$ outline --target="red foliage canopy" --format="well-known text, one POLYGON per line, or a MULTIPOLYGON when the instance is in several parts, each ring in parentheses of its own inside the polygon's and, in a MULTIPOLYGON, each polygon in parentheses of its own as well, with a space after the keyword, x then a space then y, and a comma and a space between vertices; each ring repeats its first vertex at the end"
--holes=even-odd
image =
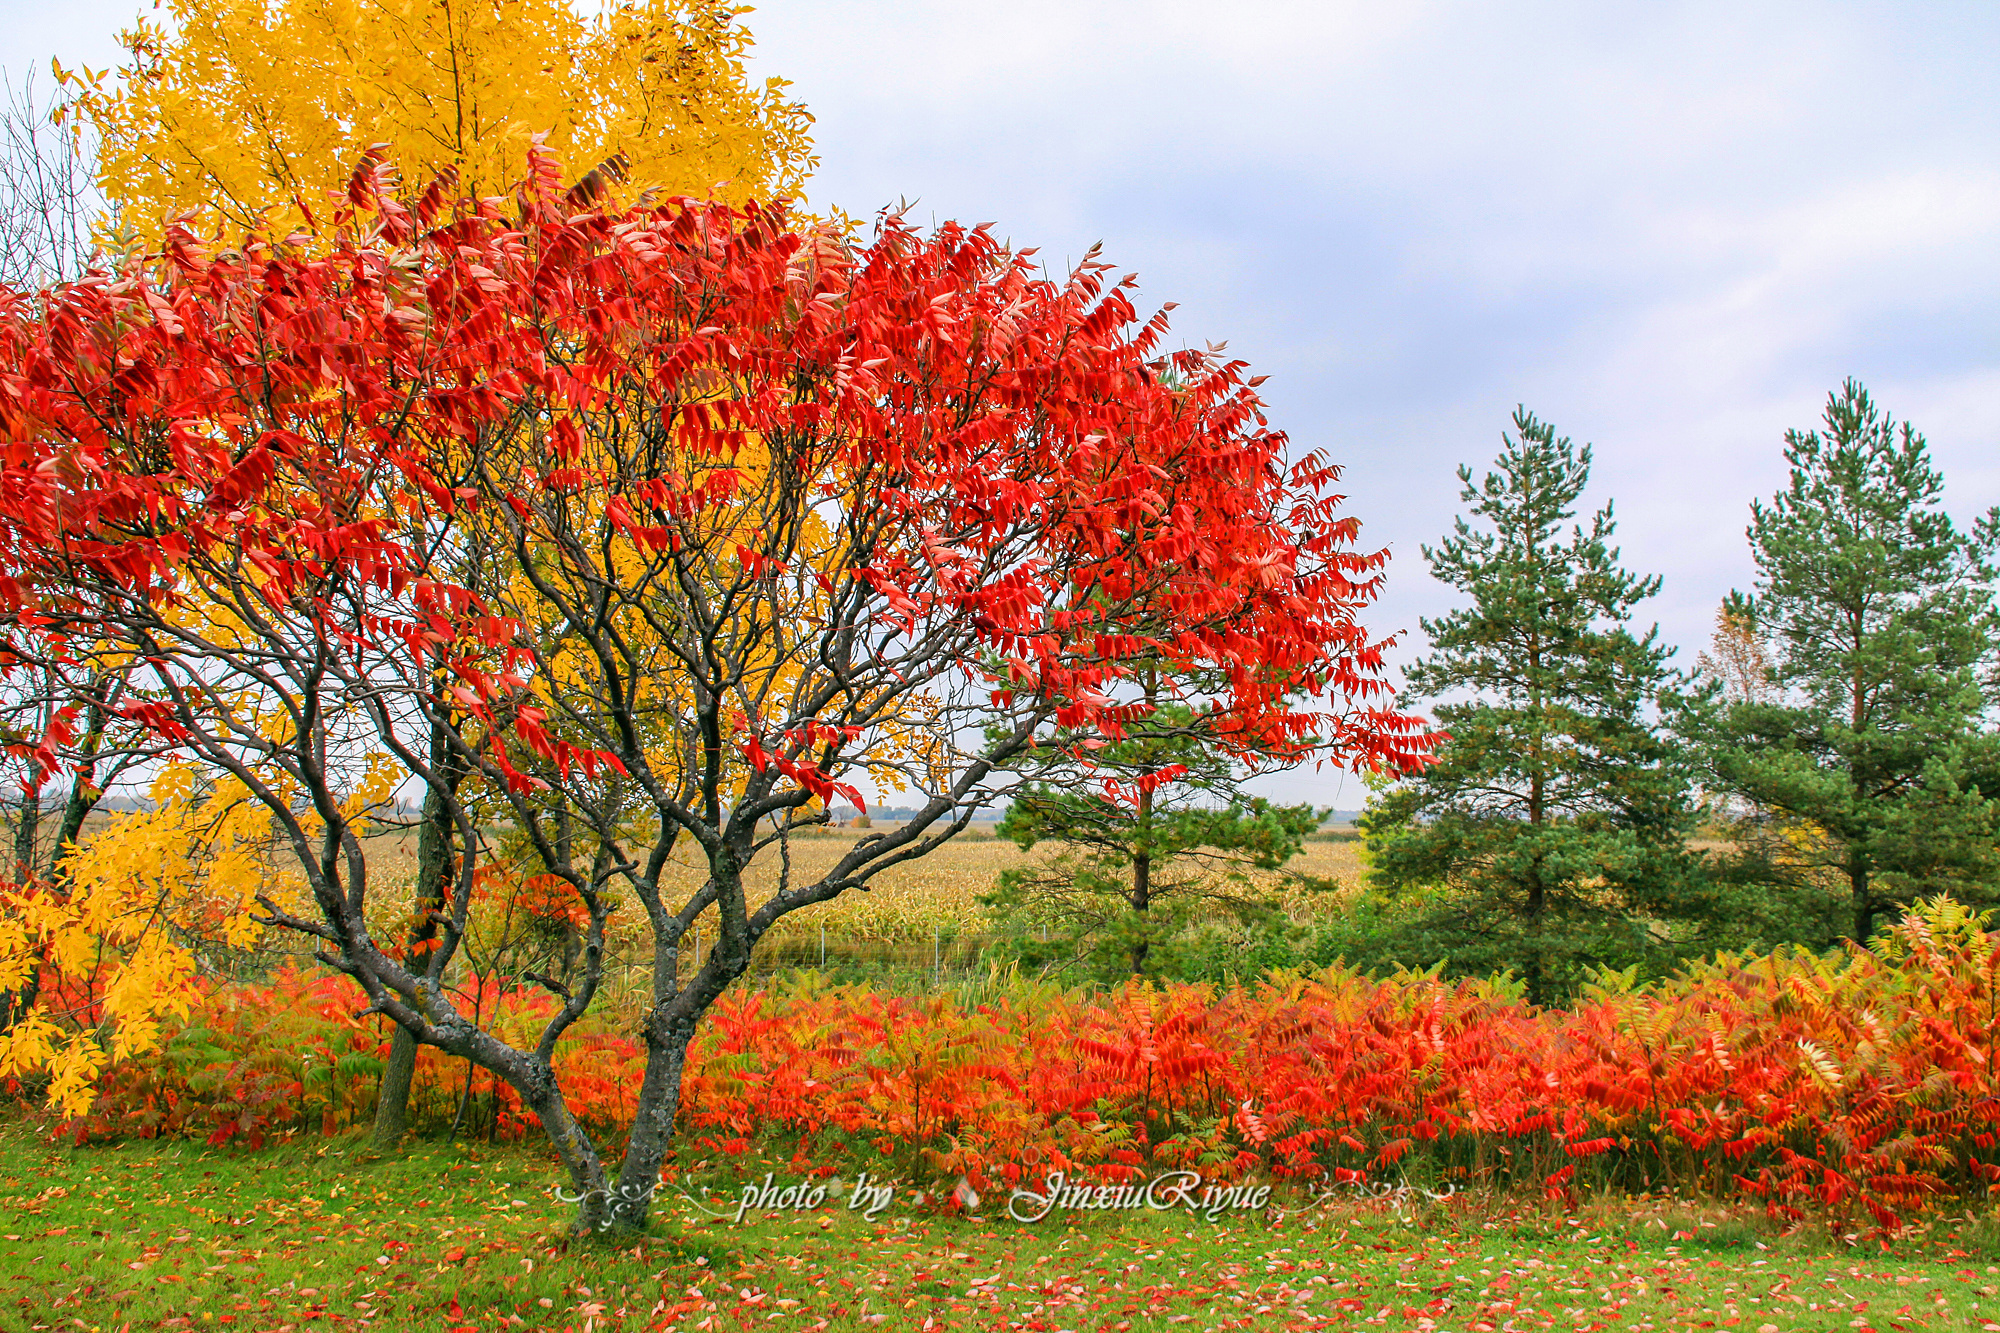
MULTIPOLYGON (((38 300, 10 297, 0 329, 6 605, 72 625, 70 589, 79 578, 165 601, 183 593, 180 571, 194 549, 237 549, 273 609, 307 597, 320 620, 377 641, 397 637, 416 658, 453 644, 454 667, 482 699, 506 694, 526 662, 504 651, 519 627, 433 563, 433 525, 493 498, 529 510, 546 494, 596 491, 611 523, 644 552, 667 547, 690 517, 727 511, 741 493, 745 443, 782 434, 803 445, 818 498, 838 498, 839 478, 867 477, 888 541, 838 571, 880 599, 876 617, 912 634, 946 622, 966 627, 994 684, 1058 702, 1066 726, 1117 725, 1111 689, 1138 655, 1222 671, 1244 748, 1286 752, 1308 735, 1341 760, 1408 764, 1423 747, 1410 720, 1381 708, 1299 712, 1285 702, 1300 691, 1361 700, 1381 696, 1380 651, 1353 616, 1372 596, 1384 554, 1353 551, 1357 524, 1326 489, 1339 473, 1316 452, 1290 465, 1241 364, 1190 351, 1160 358, 1165 311, 1134 332, 1128 279, 1106 291, 1095 260, 1057 285, 980 229, 918 237, 893 218, 864 250, 788 229, 781 209, 672 206, 629 214, 566 213, 544 189, 516 225, 485 205, 441 223, 438 187, 407 210, 382 189, 379 162, 355 174, 353 226, 375 209, 375 225, 324 258, 261 244, 215 256, 177 230, 161 283, 130 274, 92 279, 38 300), (585 457, 584 418, 614 406, 636 378, 705 485, 609 474, 585 457), (530 410, 547 418, 536 472, 463 487, 461 450, 530 410), (327 597, 331 586, 371 582, 407 613, 363 626, 327 597)), ((566 758, 531 729, 523 741, 553 762, 566 758)))
MULTIPOLYGON (((383 163, 363 162, 332 249, 256 241, 218 252, 175 230, 157 272, 110 275, 0 305, 0 589, 12 657, 43 680, 142 662, 120 708, 145 741, 231 772, 267 803, 292 840, 318 912, 273 918, 317 937, 379 1007, 426 1039, 527 1079, 513 1052, 453 1013, 423 977, 378 949, 367 923, 367 863, 342 811, 367 755, 450 797, 449 767, 526 831, 542 872, 573 883, 601 942, 607 883, 632 887, 668 951, 700 910, 720 906, 720 942, 709 969, 660 989, 648 1036, 669 1046, 741 968, 770 922, 936 846, 1003 788, 1008 761, 1032 744, 1128 734, 1149 721, 1126 682, 1139 662, 1200 685, 1214 737, 1250 756, 1410 767, 1431 738, 1388 700, 1380 653, 1355 616, 1374 596, 1385 555, 1360 553, 1324 457, 1289 460, 1241 363, 1203 352, 1161 353, 1165 312, 1144 322, 1095 257, 1058 282, 978 228, 918 234, 891 216, 868 245, 793 226, 781 207, 660 206, 609 214, 557 189, 554 163, 538 157, 515 219, 496 200, 396 199, 383 163), (788 824, 866 773, 909 781, 927 802, 917 821, 860 845, 826 878, 749 909, 739 880, 774 818, 788 824), (682 833, 701 845, 715 876, 679 911, 660 900, 660 866, 682 833)), ((483 823, 450 799, 463 853, 433 984, 463 929, 483 823)), ((535 1058, 590 1004, 594 975, 568 993, 535 1058)), ((63 762, 58 729, 20 742, 44 768, 63 762)))

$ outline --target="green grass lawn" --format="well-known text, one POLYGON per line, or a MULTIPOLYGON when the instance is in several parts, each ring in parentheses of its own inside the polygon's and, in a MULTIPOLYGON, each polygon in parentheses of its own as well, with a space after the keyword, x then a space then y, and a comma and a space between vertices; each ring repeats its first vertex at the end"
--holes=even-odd
POLYGON ((0 1132, 0 1329, 448 1330, 453 1329, 922 1329, 1161 1330, 1235 1328, 1486 1330, 1577 1329, 2000 1329, 2000 1265, 1988 1263, 1989 1231, 1933 1229, 1890 1250, 1778 1235, 1744 1220, 1644 1204, 1597 1204, 1569 1217, 1456 1201, 1415 1218, 1361 1202, 1211 1224, 1180 1215, 1136 1213, 1095 1217, 1081 1226, 905 1212, 870 1222, 848 1211, 753 1215, 742 1224, 705 1217, 677 1198, 648 1237, 621 1245, 563 1245, 554 1163, 533 1151, 420 1145, 402 1156, 371 1157, 352 1139, 238 1152, 180 1143, 73 1149, 49 1145, 18 1125, 0 1132))

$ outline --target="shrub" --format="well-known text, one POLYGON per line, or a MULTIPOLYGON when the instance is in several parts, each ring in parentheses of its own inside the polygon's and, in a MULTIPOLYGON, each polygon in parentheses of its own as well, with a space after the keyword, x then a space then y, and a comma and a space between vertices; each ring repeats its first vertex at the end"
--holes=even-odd
MULTIPOLYGON (((1515 1187, 1569 1202, 1590 1187, 1751 1199, 1785 1223, 1815 1213, 1843 1229, 1864 1218, 1884 1229, 1947 1199, 1983 1198, 2000 1184, 2000 1081, 1984 1054, 2000 1012, 2000 939, 1962 908, 1940 901, 1905 919, 1879 949, 1716 959, 1653 985, 1605 972, 1571 1008, 1534 1009, 1513 983, 1401 971, 1377 979, 1341 966, 1232 986, 1140 984, 1096 993, 1010 978, 926 998, 833 984, 804 972, 769 990, 726 993, 692 1048, 682 1109, 682 1160, 777 1150, 803 1169, 837 1170, 855 1160, 925 1179, 968 1176, 981 1191, 1062 1171, 1116 1179, 1175 1168, 1321 1184, 1406 1181, 1515 1187)), ((354 1017, 335 981, 285 971, 267 985, 212 986, 200 1011, 153 1055, 113 1066, 91 1113, 60 1126, 72 1138, 179 1133, 253 1144, 275 1130, 333 1133, 364 1116, 383 1039, 376 1020, 354 1017)), ((629 1037, 597 1028, 574 1034, 557 1056, 587 1127, 603 1136, 628 1116, 644 1053, 629 1037)), ((421 1121, 441 1130, 468 1097, 487 1110, 462 1129, 512 1139, 531 1127, 511 1091, 426 1051, 419 1069, 421 1121)), ((486 998, 508 1024, 537 1022, 548 997, 512 990, 486 998)))

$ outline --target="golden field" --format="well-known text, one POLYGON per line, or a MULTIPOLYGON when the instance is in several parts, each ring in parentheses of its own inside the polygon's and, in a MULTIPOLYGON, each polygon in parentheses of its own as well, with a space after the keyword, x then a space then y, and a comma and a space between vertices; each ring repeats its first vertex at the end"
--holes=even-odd
MULTIPOLYGON (((878 874, 867 890, 851 890, 830 903, 800 911, 780 922, 758 949, 761 954, 777 949, 800 957, 814 953, 823 930, 829 947, 854 941, 882 942, 891 954, 931 952, 933 940, 984 936, 991 926, 978 898, 991 890, 1002 872, 1055 852, 1047 845, 1025 854, 1014 843, 994 837, 990 825, 977 825, 929 855, 878 874)), ((1281 872, 1253 874, 1301 922, 1329 906, 1327 896, 1297 887, 1293 875, 1331 882, 1343 893, 1359 889, 1363 872, 1360 837, 1348 828, 1317 833, 1281 872)), ((883 831, 880 826, 868 830, 844 828, 796 834, 790 841, 791 872, 794 884, 823 876, 855 842, 883 831)), ((407 880, 414 872, 414 836, 401 828, 366 839, 375 884, 393 899, 395 880, 407 880)), ((649 931, 635 904, 617 911, 612 919, 611 945, 614 955, 630 962, 647 956, 649 931)), ((775 845, 759 857, 746 878, 752 911, 776 890, 782 867, 775 845)), ((705 868, 685 849, 664 878, 669 902, 682 901, 698 887, 705 868)))
MULTIPOLYGON (((850 891, 829 904, 802 912, 783 925, 793 931, 816 931, 821 927, 844 936, 910 940, 928 939, 936 932, 977 935, 988 925, 977 898, 992 889, 1000 873, 1046 854, 1043 848, 1024 854, 1013 842, 996 839, 986 828, 976 828, 916 862, 890 868, 876 877, 867 891, 850 891)), ((1362 871, 1359 840, 1343 833, 1315 838, 1285 868, 1288 872, 1337 881, 1342 889, 1358 888, 1362 871)), ((792 839, 793 882, 809 881, 832 868, 842 854, 871 831, 845 829, 792 839)), ((753 866, 747 885, 753 908, 775 891, 780 873, 775 847, 753 866)), ((1309 910, 1310 895, 1298 891, 1284 892, 1280 875, 1261 875, 1300 915, 1309 910)), ((689 863, 679 868, 681 890, 691 892, 697 885, 697 868, 689 863)))

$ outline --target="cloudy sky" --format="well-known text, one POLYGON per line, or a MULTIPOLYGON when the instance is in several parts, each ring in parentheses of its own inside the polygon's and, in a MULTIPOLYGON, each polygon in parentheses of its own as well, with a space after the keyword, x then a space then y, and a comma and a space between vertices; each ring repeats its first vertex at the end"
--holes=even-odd
MULTIPOLYGON (((1827 391, 1851 374, 1928 436, 1961 519, 2000 501, 2000 7, 1985 3, 1507 3, 1041 0, 970 6, 896 0, 766 0, 751 17, 760 73, 787 76, 818 117, 815 201, 861 214, 904 197, 921 216, 987 222, 1059 265, 1103 240, 1108 258, 1140 275, 1147 301, 1179 301, 1175 329, 1188 342, 1223 340, 1265 374, 1277 425, 1347 464, 1346 488, 1369 541, 1392 549, 1391 588, 1369 625, 1411 631, 1451 601, 1428 577, 1418 547, 1446 532, 1458 505, 1456 466, 1489 462, 1517 402, 1596 450, 1591 501, 1615 500, 1627 564, 1666 577, 1651 614, 1691 662, 1722 595, 1753 576, 1742 534, 1749 500, 1781 485, 1784 429, 1813 424, 1827 391)), ((136 12, 135 0, 0 1, 0 52, 15 70, 31 58, 110 63, 109 31, 136 12)), ((1328 801, 1343 787, 1331 773, 1283 788, 1328 801)))

